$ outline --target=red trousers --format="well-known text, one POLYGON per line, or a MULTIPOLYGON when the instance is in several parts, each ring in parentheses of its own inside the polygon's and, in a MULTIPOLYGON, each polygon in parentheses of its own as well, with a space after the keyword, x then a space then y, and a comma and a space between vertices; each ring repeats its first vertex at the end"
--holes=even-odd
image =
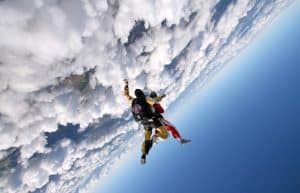
POLYGON ((173 137, 176 139, 181 138, 180 134, 174 125, 173 125, 168 121, 166 119, 162 118, 161 120, 163 123, 166 129, 171 132, 173 137))

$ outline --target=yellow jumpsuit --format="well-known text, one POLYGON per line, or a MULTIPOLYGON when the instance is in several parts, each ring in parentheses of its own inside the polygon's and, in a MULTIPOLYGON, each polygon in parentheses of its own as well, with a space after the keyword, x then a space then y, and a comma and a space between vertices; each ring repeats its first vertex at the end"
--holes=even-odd
MULTIPOLYGON (((143 154, 148 154, 149 149, 146 147, 149 143, 151 139, 152 132, 152 128, 144 128, 144 141, 141 149, 143 154)), ((163 139, 166 139, 168 136, 168 132, 165 127, 166 126, 162 125, 156 128, 155 127, 155 131, 154 135, 163 139)), ((157 97, 153 99, 153 98, 146 96, 146 101, 149 105, 153 106, 156 102, 160 102, 162 99, 161 95, 157 97)), ((127 98, 130 104, 131 104, 134 98, 134 97, 131 96, 130 97, 128 84, 126 84, 124 88, 124 94, 127 98)))

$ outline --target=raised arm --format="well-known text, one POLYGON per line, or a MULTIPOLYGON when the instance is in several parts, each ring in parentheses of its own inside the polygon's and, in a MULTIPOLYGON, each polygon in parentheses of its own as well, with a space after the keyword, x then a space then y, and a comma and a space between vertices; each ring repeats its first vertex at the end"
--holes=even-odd
POLYGON ((165 98, 166 95, 164 93, 163 95, 155 97, 154 99, 156 102, 160 102, 163 98, 165 98))
POLYGON ((147 96, 146 95, 146 100, 148 104, 153 105, 156 103, 158 103, 167 95, 164 94, 160 96, 157 96, 155 92, 151 92, 151 93, 150 96, 152 97, 147 96), (154 95, 155 96, 151 96, 153 93, 154 95))
POLYGON ((124 81, 125 84, 124 89, 124 96, 128 99, 129 103, 131 103, 133 99, 133 98, 134 97, 130 96, 129 91, 128 81, 126 78, 124 81))

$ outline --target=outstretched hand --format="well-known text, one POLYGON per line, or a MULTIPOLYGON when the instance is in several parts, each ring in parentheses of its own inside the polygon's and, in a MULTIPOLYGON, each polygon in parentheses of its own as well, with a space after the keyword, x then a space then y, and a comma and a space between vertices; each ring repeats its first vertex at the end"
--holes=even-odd
POLYGON ((165 98, 166 96, 166 94, 162 94, 161 97, 161 98, 165 98))
POLYGON ((123 80, 126 85, 128 84, 128 79, 125 79, 123 80))

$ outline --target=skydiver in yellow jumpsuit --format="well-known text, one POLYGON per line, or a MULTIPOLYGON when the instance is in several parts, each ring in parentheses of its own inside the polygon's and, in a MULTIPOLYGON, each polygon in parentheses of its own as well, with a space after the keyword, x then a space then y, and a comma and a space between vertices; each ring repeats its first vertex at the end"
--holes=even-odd
POLYGON ((151 138, 152 133, 152 129, 155 129, 155 132, 153 136, 156 138, 160 138, 165 139, 168 137, 168 132, 165 127, 158 118, 155 117, 155 115, 153 105, 156 103, 161 101, 164 96, 159 96, 154 99, 145 95, 142 90, 138 89, 135 90, 135 97, 132 97, 129 93, 129 91, 128 80, 124 80, 125 84, 124 90, 124 94, 132 106, 132 112, 134 117, 137 122, 141 123, 144 127, 144 141, 142 145, 142 153, 141 162, 142 164, 146 163, 146 156, 149 152, 152 146, 153 142, 151 138))

